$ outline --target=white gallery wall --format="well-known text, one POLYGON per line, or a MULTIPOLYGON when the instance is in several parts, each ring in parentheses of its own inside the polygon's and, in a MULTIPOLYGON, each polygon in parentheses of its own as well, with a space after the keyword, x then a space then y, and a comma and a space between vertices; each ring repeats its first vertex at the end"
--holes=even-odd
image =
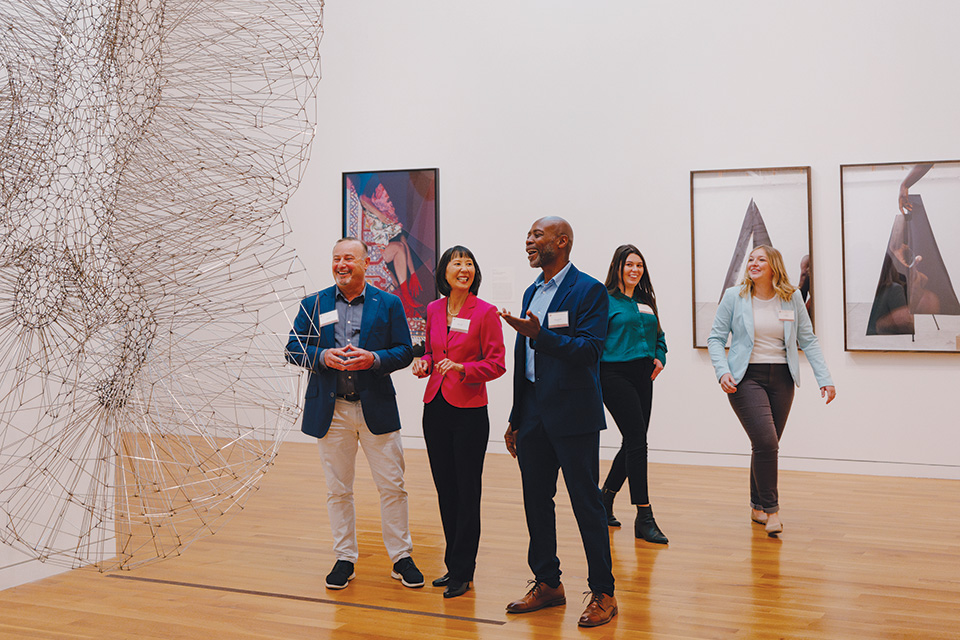
MULTIPOLYGON (((473 249, 487 279, 480 296, 519 312, 522 291, 536 276, 525 260, 524 239, 531 222, 542 215, 563 215, 575 227, 574 263, 602 281, 614 247, 632 241, 644 252, 656 290, 669 348, 667 367, 657 382, 649 438, 652 461, 746 466, 750 445, 717 383, 706 351, 692 348, 690 170, 811 165, 817 330, 838 390, 837 401, 825 408, 808 365, 781 446, 782 468, 960 478, 960 432, 956 425, 960 354, 849 353, 843 347, 840 164, 960 159, 960 84, 956 80, 956 26, 960 21, 960 4, 945 0, 910 3, 874 0, 794 3, 762 1, 712 2, 567 1, 327 0, 317 134, 304 182, 288 206, 294 245, 311 275, 310 291, 331 285, 329 253, 341 230, 341 172, 439 166, 440 247, 462 242, 473 249)), ((406 446, 421 447, 422 383, 405 370, 395 374, 406 446)), ((508 374, 490 385, 491 451, 499 451, 512 400, 508 374)), ((601 455, 612 458, 620 436, 610 420, 601 455)), ((730 257, 713 265, 721 279, 730 257)), ((509 345, 516 334, 503 328, 509 345)))
MULTIPOLYGON (((598 0, 590 3, 565 0, 326 0, 316 139, 303 184, 287 207, 294 245, 309 273, 308 291, 331 285, 329 253, 341 230, 341 172, 440 167, 440 246, 463 243, 475 250, 487 281, 480 296, 517 312, 523 290, 537 274, 527 266, 523 243, 531 221, 546 214, 566 217, 575 228, 574 262, 602 280, 614 247, 628 241, 642 248, 657 291, 669 348, 667 368, 657 382, 649 441, 652 461, 747 466, 749 444, 716 382, 706 351, 693 349, 690 216, 690 170, 811 165, 817 330, 840 395, 824 408, 808 365, 780 451, 783 468, 960 478, 960 435, 956 425, 960 354, 845 353, 844 347, 839 164, 960 160, 960 85, 957 81, 956 36, 960 4, 952 1, 814 0, 806 2, 598 0)), ((395 375, 407 447, 423 447, 420 426, 423 383, 403 370, 395 375)), ((32 561, 10 547, 0 546, 0 589, 61 570, 32 561)), ((510 407, 512 362, 506 376, 490 385, 491 451, 504 451, 502 437, 510 407)), ((620 441, 612 421, 602 437, 604 458, 612 458, 620 441)), ((888 235, 892 205, 876 234, 888 235)), ((727 267, 728 256, 713 265, 719 279, 727 267)), ((945 253, 944 260, 956 266, 960 256, 945 253)), ((311 440, 294 432, 290 440, 311 440)))

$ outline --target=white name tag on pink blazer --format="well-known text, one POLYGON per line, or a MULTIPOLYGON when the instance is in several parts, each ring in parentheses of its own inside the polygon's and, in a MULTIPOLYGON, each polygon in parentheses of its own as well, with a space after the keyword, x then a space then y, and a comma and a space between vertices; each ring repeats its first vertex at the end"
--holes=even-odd
POLYGON ((457 317, 452 319, 450 327, 450 330, 455 332, 466 333, 469 331, 470 319, 457 317))

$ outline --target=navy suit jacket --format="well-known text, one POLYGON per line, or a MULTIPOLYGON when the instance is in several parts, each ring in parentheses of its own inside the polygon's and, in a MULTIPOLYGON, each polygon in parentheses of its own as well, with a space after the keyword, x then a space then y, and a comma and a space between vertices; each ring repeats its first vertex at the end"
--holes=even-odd
MULTIPOLYGON (((396 296, 367 284, 364 291, 364 302, 358 347, 377 353, 380 359, 380 368, 356 372, 356 388, 359 393, 364 420, 372 433, 383 434, 401 429, 400 418, 390 373, 407 366, 413 358, 410 333, 401 300, 396 296)), ((334 411, 338 371, 325 368, 320 355, 324 349, 335 347, 334 323, 320 327, 320 316, 335 309, 336 285, 302 299, 286 348, 285 355, 288 362, 304 367, 310 371, 306 392, 302 424, 302 432, 321 439, 328 431, 334 411)))
MULTIPOLYGON (((606 429, 599 376, 599 363, 608 326, 608 297, 606 288, 599 282, 572 265, 549 306, 547 318, 540 318, 541 330, 536 340, 532 341, 535 357, 536 384, 531 387, 526 380, 526 338, 518 333, 515 347, 514 400, 509 423, 515 431, 534 424, 540 419, 549 433, 560 436, 584 434, 606 429), (539 416, 522 415, 524 406, 532 406, 523 402, 522 393, 535 392, 539 416), (549 313, 567 311, 568 327, 549 327, 549 313)), ((524 292, 521 317, 525 317, 536 287, 532 285, 524 292)))

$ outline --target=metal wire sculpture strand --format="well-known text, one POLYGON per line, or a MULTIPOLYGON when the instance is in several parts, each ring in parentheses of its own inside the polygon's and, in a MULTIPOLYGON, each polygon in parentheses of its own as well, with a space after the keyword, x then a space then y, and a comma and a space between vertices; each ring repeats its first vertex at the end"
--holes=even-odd
POLYGON ((103 570, 128 567, 178 553, 193 540, 216 530, 246 499, 272 461, 281 438, 298 416, 297 374, 283 367, 282 346, 290 323, 285 314, 304 294, 289 283, 299 270, 281 211, 301 180, 313 137, 323 0, 9 0, 0 7, 0 469, 0 540, 37 559, 71 566, 95 563, 103 570))

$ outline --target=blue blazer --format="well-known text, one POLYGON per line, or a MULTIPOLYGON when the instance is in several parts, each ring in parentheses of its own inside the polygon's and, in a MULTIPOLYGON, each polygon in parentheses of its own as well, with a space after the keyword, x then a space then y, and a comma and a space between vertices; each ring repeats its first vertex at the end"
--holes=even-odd
MULTIPOLYGON (((569 327, 548 327, 548 318, 540 318, 541 330, 536 340, 532 342, 535 356, 536 383, 532 388, 525 379, 526 363, 525 338, 518 333, 515 345, 514 400, 509 422, 514 430, 533 425, 539 419, 551 434, 562 436, 598 432, 606 427, 599 378, 599 363, 607 330, 608 298, 606 288, 599 282, 572 265, 549 306, 548 313, 567 310, 569 327), (529 391, 535 391, 539 416, 522 415, 522 394, 529 391)), ((525 317, 536 287, 532 285, 524 292, 521 316, 525 317)))
MULTIPOLYGON (((364 293, 364 302, 358 347, 375 352, 380 358, 380 368, 357 372, 356 384, 366 425, 374 435, 400 430, 400 418, 390 373, 409 365, 413 358, 410 333, 401 300, 396 296, 367 284, 364 293)), ((328 431, 334 411, 338 371, 326 368, 322 361, 322 350, 335 347, 334 323, 320 327, 319 316, 335 309, 336 285, 302 299, 285 351, 287 361, 310 370, 305 397, 302 425, 302 432, 321 439, 328 431)))
MULTIPOLYGON (((727 372, 733 376, 735 384, 739 383, 745 374, 754 345, 754 326, 752 296, 740 297, 741 285, 726 289, 723 295, 708 338, 708 348, 718 381, 727 372), (728 337, 732 334, 729 354, 724 353, 728 337)), ((781 309, 794 311, 794 321, 784 321, 784 335, 788 368, 796 385, 800 385, 798 346, 803 349, 805 356, 812 367, 819 386, 832 386, 833 384, 800 292, 795 291, 790 301, 782 301, 781 309)))

